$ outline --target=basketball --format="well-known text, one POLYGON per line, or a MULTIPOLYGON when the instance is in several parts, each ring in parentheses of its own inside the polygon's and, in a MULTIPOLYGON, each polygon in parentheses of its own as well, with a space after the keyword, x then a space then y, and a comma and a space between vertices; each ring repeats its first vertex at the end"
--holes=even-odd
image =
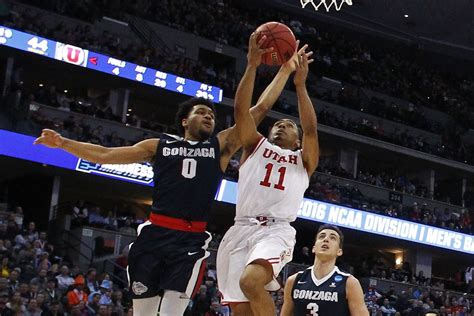
POLYGON ((266 53, 262 57, 262 63, 269 65, 281 65, 290 59, 293 55, 296 49, 296 40, 294 34, 288 26, 278 22, 268 22, 258 27, 256 31, 260 33, 258 40, 265 34, 267 38, 261 47, 264 48, 274 47, 274 51, 266 53))

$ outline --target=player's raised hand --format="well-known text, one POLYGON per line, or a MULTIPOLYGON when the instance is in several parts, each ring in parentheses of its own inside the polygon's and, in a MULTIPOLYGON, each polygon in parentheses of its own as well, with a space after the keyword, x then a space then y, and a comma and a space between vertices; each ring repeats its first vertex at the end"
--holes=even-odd
POLYGON ((295 86, 297 86, 304 85, 306 81, 308 75, 309 69, 308 65, 314 61, 311 57, 313 54, 312 50, 309 52, 305 52, 309 45, 305 44, 301 49, 299 49, 296 55, 298 60, 296 71, 294 78, 294 82, 295 86))
POLYGON ((298 39, 296 42, 296 49, 294 54, 293 55, 286 63, 282 64, 281 69, 284 70, 285 70, 291 73, 293 72, 297 69, 299 60, 297 55, 298 53, 298 48, 300 44, 300 42, 298 39))
POLYGON ((255 67, 257 67, 261 64, 262 60, 262 55, 269 52, 273 51, 273 47, 266 48, 264 49, 261 47, 266 40, 267 39, 266 35, 264 35, 259 38, 260 33, 256 32, 253 32, 250 37, 249 41, 249 45, 247 57, 248 61, 248 65, 255 67))
POLYGON ((49 129, 43 129, 40 137, 37 138, 34 142, 35 146, 37 144, 41 144, 51 148, 61 148, 64 142, 64 139, 60 134, 53 130, 49 129))

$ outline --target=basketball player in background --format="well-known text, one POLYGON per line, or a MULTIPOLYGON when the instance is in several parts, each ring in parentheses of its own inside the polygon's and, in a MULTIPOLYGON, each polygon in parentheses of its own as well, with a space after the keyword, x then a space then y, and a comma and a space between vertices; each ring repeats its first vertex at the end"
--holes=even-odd
POLYGON ((319 160, 319 152, 316 115, 305 85, 311 53, 306 53, 307 45, 303 46, 289 61, 296 70, 294 78, 298 100, 298 106, 302 130, 301 136, 297 125, 292 120, 284 119, 277 121, 273 126, 267 139, 259 133, 249 111, 257 68, 265 51, 261 49, 261 43, 256 41, 258 34, 253 33, 249 39, 248 64, 236 93, 234 113, 236 124, 243 148, 242 164, 239 171, 238 192, 235 223, 225 235, 219 247, 217 258, 217 278, 220 291, 223 295, 223 302, 230 304, 234 315, 275 315, 275 308, 273 300, 267 290, 277 291, 281 286, 275 279, 285 264, 291 261, 295 240, 295 230, 290 226, 290 222, 294 221, 305 191, 309 183, 309 178, 316 168, 319 160))
POLYGON ((331 225, 321 225, 318 230, 312 252, 315 253, 314 265, 289 277, 285 283, 284 300, 281 316, 306 315, 333 316, 368 316, 369 314, 364 301, 364 295, 360 284, 358 280, 350 274, 340 271, 336 265, 336 259, 344 253, 342 249, 344 238, 343 234, 338 227, 331 225))
MULTIPOLYGON (((128 271, 135 316, 148 316, 152 315, 169 316, 183 315, 191 297, 200 284, 205 260, 209 255, 207 248, 211 235, 205 231, 211 205, 224 172, 232 156, 241 146, 236 126, 226 129, 213 136, 215 124, 215 109, 210 101, 200 98, 193 98, 180 105, 176 118, 177 128, 184 137, 164 134, 159 138, 141 141, 133 146, 112 148, 71 140, 63 137, 53 130, 45 129, 35 143, 64 150, 78 157, 95 163, 106 164, 123 164, 149 162, 153 164, 154 177, 153 200, 150 217, 147 222, 139 226, 137 240, 130 246, 128 271)), ((251 108, 251 117, 255 126, 260 123, 277 99, 293 69, 285 64, 262 94, 255 107, 251 108)))

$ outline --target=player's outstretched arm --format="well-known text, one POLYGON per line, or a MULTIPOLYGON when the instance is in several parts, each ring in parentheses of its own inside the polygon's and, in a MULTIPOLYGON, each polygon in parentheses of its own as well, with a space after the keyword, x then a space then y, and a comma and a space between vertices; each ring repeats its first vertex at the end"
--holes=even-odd
POLYGON ((309 176, 311 176, 317 167, 319 160, 319 143, 317 131, 317 119, 313 105, 306 88, 306 81, 309 71, 308 66, 314 59, 310 59, 312 52, 306 53, 307 45, 304 45, 297 53, 299 62, 294 78, 294 82, 296 89, 298 101, 298 106, 300 122, 303 131, 302 152, 303 162, 309 176))
POLYGON ((288 278, 285 284, 284 291, 284 298, 283 305, 281 311, 280 316, 293 316, 294 314, 294 305, 291 293, 297 274, 294 274, 288 278))
POLYGON ((360 284, 358 280, 354 276, 350 276, 347 281, 346 286, 346 295, 351 316, 369 316, 368 310, 364 301, 364 294, 360 284))
POLYGON ((247 56, 248 61, 246 69, 237 89, 234 102, 234 114, 237 132, 241 143, 244 148, 250 148, 255 146, 262 137, 258 132, 254 121, 249 111, 253 92, 257 67, 261 64, 262 55, 267 52, 271 51, 274 48, 262 49, 261 46, 267 37, 263 35, 257 43, 258 34, 254 32, 250 37, 249 42, 249 48, 247 56))
POLYGON ((34 144, 41 144, 51 148, 60 148, 78 157, 95 163, 106 164, 123 164, 150 161, 155 155, 159 140, 157 139, 150 139, 142 141, 132 146, 110 148, 88 143, 75 141, 61 136, 60 134, 53 130, 43 128, 41 136, 34 141, 34 144))

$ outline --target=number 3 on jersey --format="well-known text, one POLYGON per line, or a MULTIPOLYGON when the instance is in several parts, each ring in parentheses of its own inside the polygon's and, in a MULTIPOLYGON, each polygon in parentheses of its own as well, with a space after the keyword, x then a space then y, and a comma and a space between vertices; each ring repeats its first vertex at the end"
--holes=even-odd
MULTIPOLYGON (((260 182, 260 185, 267 187, 271 187, 271 183, 269 182, 270 178, 273 168, 274 165, 272 163, 268 163, 265 167, 266 171, 266 174, 264 180, 260 182)), ((274 188, 281 190, 285 190, 285 186, 283 184, 286 171, 286 167, 281 166, 278 170, 279 174, 279 178, 278 183, 274 185, 274 188)))
POLYGON ((310 313, 310 315, 314 316, 318 316, 318 315, 317 311, 318 313, 319 308, 318 304, 317 304, 313 302, 307 305, 307 308, 310 313))
POLYGON ((185 158, 187 159, 183 159, 182 164, 182 176, 188 179, 191 179, 195 177, 196 175, 197 162, 195 159, 189 158, 185 158))

